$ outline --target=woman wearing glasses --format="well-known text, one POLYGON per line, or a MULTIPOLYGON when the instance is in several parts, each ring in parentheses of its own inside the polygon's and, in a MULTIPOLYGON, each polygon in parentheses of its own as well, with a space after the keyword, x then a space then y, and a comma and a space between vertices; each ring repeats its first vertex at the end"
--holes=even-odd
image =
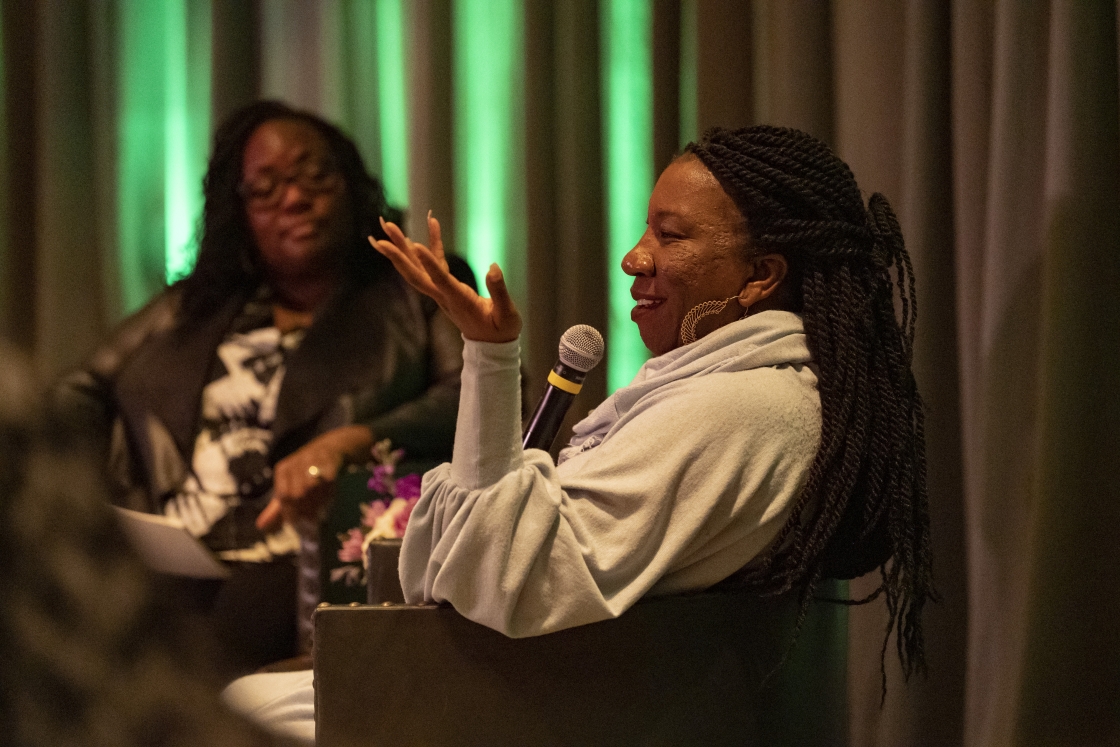
POLYGON ((344 462, 367 460, 373 441, 387 438, 414 458, 448 458, 458 405, 462 342, 458 331, 431 302, 408 288, 385 259, 368 249, 367 234, 384 237, 378 217, 395 213, 386 204, 381 183, 366 172, 354 143, 328 122, 275 102, 257 102, 237 112, 219 129, 204 185, 205 203, 196 269, 123 323, 111 340, 55 388, 55 410, 90 421, 96 432, 109 434, 110 475, 122 506, 177 517, 232 567, 233 575, 218 594, 214 612, 220 631, 248 669, 295 654, 295 555, 300 543, 295 526, 318 517, 344 462))

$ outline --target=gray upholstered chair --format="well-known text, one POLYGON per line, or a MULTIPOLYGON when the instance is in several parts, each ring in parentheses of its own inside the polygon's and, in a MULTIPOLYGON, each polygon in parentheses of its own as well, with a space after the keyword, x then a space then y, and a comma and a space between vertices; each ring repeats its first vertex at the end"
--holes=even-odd
MULTIPOLYGON (((794 646, 790 648, 797 611, 796 599, 724 592, 645 599, 619 618, 532 638, 511 639, 466 619, 447 606, 365 605, 320 607, 313 618, 318 747, 365 744, 394 745, 838 745, 846 744, 846 683, 847 607, 827 602, 815 602, 794 646)), ((845 584, 825 584, 819 596, 846 595, 845 584)))

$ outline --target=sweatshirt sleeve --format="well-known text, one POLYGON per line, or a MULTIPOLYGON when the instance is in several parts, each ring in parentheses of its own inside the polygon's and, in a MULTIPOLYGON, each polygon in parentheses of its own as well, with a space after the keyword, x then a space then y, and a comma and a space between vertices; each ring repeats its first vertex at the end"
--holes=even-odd
POLYGON ((765 369, 754 376, 715 374, 699 385, 687 382, 665 386, 619 419, 602 443, 556 467, 546 451, 521 450, 517 342, 498 345, 467 342, 454 460, 427 473, 403 543, 400 570, 406 602, 449 601, 462 615, 512 637, 536 635, 618 616, 645 594, 706 588, 748 562, 776 536, 803 481, 819 440, 819 408, 805 371, 765 369))

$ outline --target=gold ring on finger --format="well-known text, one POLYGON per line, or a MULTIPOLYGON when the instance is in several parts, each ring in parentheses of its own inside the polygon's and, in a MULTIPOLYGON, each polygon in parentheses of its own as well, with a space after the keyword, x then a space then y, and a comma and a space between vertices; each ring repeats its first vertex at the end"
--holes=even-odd
POLYGON ((321 471, 319 467, 315 465, 312 465, 308 467, 307 471, 310 476, 316 480, 321 479, 321 471))

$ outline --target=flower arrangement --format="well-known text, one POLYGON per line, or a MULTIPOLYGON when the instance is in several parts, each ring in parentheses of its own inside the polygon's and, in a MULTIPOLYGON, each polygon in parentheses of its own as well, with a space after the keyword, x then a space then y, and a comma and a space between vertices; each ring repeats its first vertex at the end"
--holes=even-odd
POLYGON ((339 561, 346 564, 330 570, 331 582, 343 582, 347 585, 365 584, 368 559, 367 551, 370 541, 403 537, 413 508, 420 495, 421 478, 419 474, 396 476, 396 468, 404 455, 403 449, 393 450, 389 439, 376 443, 372 449, 371 475, 367 488, 382 497, 360 505, 361 525, 338 535, 341 546, 338 552, 339 561))

